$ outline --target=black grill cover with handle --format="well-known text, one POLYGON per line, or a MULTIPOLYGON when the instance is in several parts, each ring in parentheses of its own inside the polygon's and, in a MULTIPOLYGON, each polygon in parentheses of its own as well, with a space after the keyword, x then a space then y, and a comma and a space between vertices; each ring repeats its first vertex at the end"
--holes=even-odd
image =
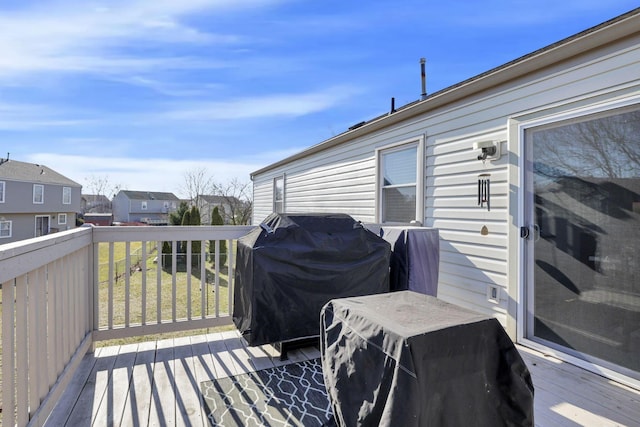
POLYGON ((238 240, 235 279, 233 321, 250 346, 316 337, 320 334, 320 310, 330 299, 389 292, 389 275, 390 245, 347 214, 272 214, 260 225, 238 240))

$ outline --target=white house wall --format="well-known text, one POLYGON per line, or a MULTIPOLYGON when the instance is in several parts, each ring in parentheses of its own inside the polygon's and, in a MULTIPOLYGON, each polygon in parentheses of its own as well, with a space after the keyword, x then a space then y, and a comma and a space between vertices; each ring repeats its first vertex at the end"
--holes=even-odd
POLYGON ((424 225, 440 229, 441 253, 438 297, 482 312, 494 314, 514 335, 515 307, 518 301, 518 287, 519 203, 519 135, 513 130, 520 121, 552 114, 621 97, 627 97, 640 94, 640 38, 637 34, 591 52, 552 65, 496 87, 465 98, 328 149, 254 175, 254 222, 258 223, 272 211, 273 177, 285 175, 285 206, 287 212, 345 212, 364 222, 375 222, 375 148, 426 135, 425 154, 425 205, 424 225), (472 149, 474 141, 501 140, 502 157, 497 161, 477 161, 478 152, 472 149), (477 180, 480 173, 491 173, 491 211, 477 206, 477 180), (497 303, 487 300, 488 286, 498 286, 499 298, 497 303), (483 226, 488 228, 487 236, 479 233, 483 226))

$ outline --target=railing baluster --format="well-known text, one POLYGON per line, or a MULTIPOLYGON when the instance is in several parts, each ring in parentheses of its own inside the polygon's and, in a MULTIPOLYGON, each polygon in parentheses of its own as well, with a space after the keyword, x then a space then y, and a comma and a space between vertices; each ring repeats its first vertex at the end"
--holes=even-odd
POLYGON ((6 426, 12 426, 15 424, 14 417, 14 409, 16 404, 15 389, 16 380, 15 377, 16 373, 15 340, 15 325, 16 306, 15 301, 16 297, 15 293, 16 291, 15 280, 11 279, 2 283, 2 341, 3 345, 2 364, 2 424, 6 426))
POLYGON ((58 283, 57 279, 58 265, 57 260, 49 264, 47 275, 46 287, 47 303, 47 323, 46 321, 48 355, 47 360, 48 386, 51 387, 55 383, 58 374, 57 367, 56 332, 57 319, 56 302, 56 294, 55 290, 58 283))
POLYGON ((113 290, 114 284, 114 242, 109 242, 109 262, 108 266, 109 270, 108 283, 108 311, 107 315, 108 319, 108 329, 113 329, 113 321, 114 309, 113 305, 114 289, 113 290))
POLYGON ((63 258, 56 260, 57 266, 57 285, 55 290, 56 300, 56 318, 58 322, 56 325, 56 361, 57 359, 56 368, 58 374, 62 373, 66 360, 65 356, 64 338, 65 334, 64 327, 65 304, 64 299, 64 277, 65 271, 63 258))
MULTIPOLYGON (((37 331, 36 330, 39 323, 38 318, 37 296, 38 270, 29 273, 27 279, 28 316, 28 324, 27 328, 28 340, 28 345, 30 349, 38 349, 37 331)), ((39 406, 38 389, 40 367, 38 362, 37 351, 28 351, 28 370, 29 372, 28 379, 29 399, 28 399, 30 411, 29 412, 30 416, 33 415, 33 411, 39 406)))
POLYGON ((206 254, 204 241, 201 245, 200 258, 200 294, 201 300, 200 304, 201 312, 201 318, 204 319, 207 313, 205 303, 206 305, 205 294, 207 292, 206 275, 206 254))
POLYGON ((172 312, 171 310, 172 316, 171 318, 174 323, 176 320, 176 310, 177 288, 177 242, 172 240, 172 312))
POLYGON ((215 291, 215 316, 218 317, 221 315, 219 313, 220 309, 219 305, 220 301, 219 295, 220 295, 219 289, 220 259, 220 241, 216 239, 215 242, 215 272, 214 279, 215 283, 214 287, 215 291))
MULTIPOLYGON (((17 387, 16 394, 16 402, 17 406, 16 411, 18 425, 25 425, 25 421, 29 419, 29 389, 28 385, 29 363, 28 357, 29 341, 28 342, 29 329, 28 279, 26 274, 16 279, 16 292, 15 296, 16 308, 16 324, 15 328, 16 340, 15 348, 16 362, 16 383, 17 387)), ((3 297, 3 306, 5 301, 3 297)), ((13 371, 11 375, 13 379, 13 371)), ((13 396, 13 389, 11 393, 13 396)))
POLYGON ((191 286, 192 264, 192 249, 193 241, 187 241, 186 244, 187 248, 186 261, 186 275, 187 281, 186 286, 187 298, 186 317, 189 321, 192 319, 191 312, 191 286))
POLYGON ((228 311, 229 315, 232 315, 233 295, 234 273, 234 262, 232 246, 233 246, 233 240, 227 240, 227 247, 228 255, 227 253, 228 277, 228 311))
POLYGON ((131 262, 130 243, 128 240, 125 244, 125 271, 124 275, 125 279, 124 300, 124 321, 125 327, 130 327, 130 286, 131 266, 131 262))
POLYGON ((142 253, 141 266, 141 274, 142 272, 141 281, 141 324, 146 326, 146 312, 147 308, 146 303, 146 297, 147 267, 147 246, 148 242, 143 241, 141 255, 142 253))
POLYGON ((71 322, 71 308, 70 297, 71 293, 68 285, 70 281, 70 269, 69 256, 65 255, 62 259, 63 280, 61 288, 62 288, 62 299, 63 303, 62 312, 62 320, 61 325, 62 329, 63 357, 64 360, 68 360, 72 353, 72 342, 68 333, 71 322))
POLYGON ((157 296, 156 311, 156 323, 159 324, 161 323, 161 310, 162 302, 161 298, 162 276, 162 264, 164 261, 164 255, 162 251, 162 247, 163 245, 161 241, 157 241, 157 248, 158 260, 156 268, 157 272, 156 295, 157 296))
MULTIPOLYGON (((38 312, 37 318, 37 322, 35 326, 36 339, 37 343, 36 357, 38 365, 38 378, 37 387, 35 391, 37 396, 38 406, 45 397, 49 389, 48 383, 47 362, 47 358, 49 351, 47 339, 47 318, 46 303, 47 295, 46 291, 47 269, 46 265, 37 270, 37 278, 36 293, 37 298, 36 308, 38 312)), ((36 408, 31 411, 35 411, 36 408)))
POLYGON ((93 327, 90 329, 96 329, 100 327, 101 318, 100 317, 100 247, 100 243, 93 242, 93 247, 93 293, 92 297, 93 311, 93 327))

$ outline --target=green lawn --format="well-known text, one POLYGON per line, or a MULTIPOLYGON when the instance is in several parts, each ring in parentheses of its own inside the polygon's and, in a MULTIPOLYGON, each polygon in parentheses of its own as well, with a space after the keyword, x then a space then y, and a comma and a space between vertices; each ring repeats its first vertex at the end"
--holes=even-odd
MULTIPOLYGON (((189 314, 187 301, 191 301, 191 318, 200 318, 203 310, 206 315, 212 315, 216 313, 213 264, 206 262, 204 305, 202 301, 200 271, 200 266, 192 266, 190 285, 186 271, 183 265, 176 275, 176 318, 186 318, 189 314)), ((157 264, 153 262, 156 258, 155 243, 147 250, 146 277, 146 319, 148 323, 155 323, 157 319, 158 273, 157 264)), ((141 261, 138 268, 134 268, 129 281, 129 323, 140 324, 142 320, 142 269, 144 265, 141 261)), ((100 327, 107 326, 109 305, 108 266, 108 244, 101 244, 99 256, 101 266, 99 273, 101 280, 99 288, 100 312, 100 327)), ((166 269, 160 268, 160 310, 162 320, 171 320, 173 316, 172 310, 173 292, 174 292, 170 267, 166 269)), ((125 323, 125 297, 126 283, 123 275, 114 282, 112 299, 113 303, 113 325, 120 325, 125 323)), ((222 314, 229 313, 228 294, 228 270, 226 265, 220 269, 218 313, 222 314)), ((206 330, 196 330, 172 334, 166 334, 100 342, 96 345, 102 346, 141 341, 172 336, 182 336, 206 333, 206 330)), ((115 243, 114 248, 114 260, 123 260, 125 253, 125 243, 115 243)), ((137 246, 131 245, 131 253, 140 248, 140 242, 137 246)), ((118 274, 124 273, 125 268, 119 268, 118 274)), ((131 264, 133 268, 136 262, 132 259, 131 264)))

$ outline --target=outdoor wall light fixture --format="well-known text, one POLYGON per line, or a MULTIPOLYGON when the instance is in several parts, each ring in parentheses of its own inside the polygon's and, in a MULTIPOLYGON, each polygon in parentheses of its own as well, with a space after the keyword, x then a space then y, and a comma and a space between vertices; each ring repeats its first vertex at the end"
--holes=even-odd
POLYGON ((500 141, 481 141, 479 142, 473 142, 473 150, 480 150, 481 152, 477 157, 478 160, 486 161, 487 159, 492 160, 496 160, 500 158, 500 141))
POLYGON ((486 202, 488 212, 490 209, 490 174, 486 173, 478 175, 478 206, 483 207, 486 202))

